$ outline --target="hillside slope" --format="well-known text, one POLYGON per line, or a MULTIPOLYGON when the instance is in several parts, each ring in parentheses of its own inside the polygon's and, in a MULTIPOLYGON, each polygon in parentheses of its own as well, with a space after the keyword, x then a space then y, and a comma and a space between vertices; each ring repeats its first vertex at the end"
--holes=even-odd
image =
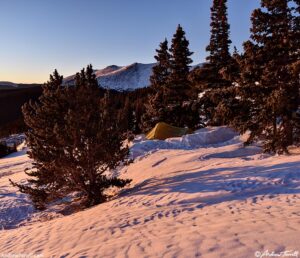
MULTIPOLYGON (((107 67, 103 69, 95 70, 95 74, 100 85, 104 88, 112 89, 120 91, 133 90, 146 87, 150 85, 150 77, 152 73, 152 69, 155 63, 146 64, 138 63, 134 63, 127 66, 120 66, 112 65, 107 67)), ((71 75, 64 79, 65 84, 70 85, 74 84, 75 75, 71 75)), ((202 66, 204 64, 199 64, 191 67, 192 70, 196 67, 202 66)))
MULTIPOLYGON (((99 83, 102 87, 112 89, 124 91, 125 90, 132 90, 149 86, 150 82, 150 77, 152 73, 152 68, 155 64, 148 64, 134 63, 127 66, 117 66, 115 65, 109 66, 103 69, 95 70, 96 77, 99 83)), ((73 75, 65 78, 65 84, 74 84, 75 75, 73 75)))
POLYGON ((203 129, 192 135, 163 141, 148 141, 136 140, 131 149, 135 162, 121 171, 121 177, 133 179, 132 185, 117 198, 111 201, 72 215, 48 220, 56 214, 51 210, 41 213, 35 212, 26 197, 18 192, 8 184, 8 177, 18 181, 26 177, 22 170, 31 164, 24 151, 0 160, 0 223, 4 229, 0 235, 0 249, 2 253, 21 253, 42 254, 46 257, 206 257, 254 257, 255 252, 271 251, 299 250, 300 230, 300 155, 280 156, 271 156, 261 153, 260 147, 252 146, 244 148, 240 137, 229 129, 221 127, 203 129))

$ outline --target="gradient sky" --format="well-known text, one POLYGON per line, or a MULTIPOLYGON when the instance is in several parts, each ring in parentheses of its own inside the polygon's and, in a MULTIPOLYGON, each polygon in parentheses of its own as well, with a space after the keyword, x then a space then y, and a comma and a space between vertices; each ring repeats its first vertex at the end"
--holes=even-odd
MULTIPOLYGON (((190 42, 190 49, 195 53, 192 57, 195 63, 204 62, 206 54, 205 48, 209 40, 210 7, 213 0, 0 0, 0 81, 27 82, 47 82, 50 73, 56 68, 65 76, 75 73, 91 62, 95 68, 102 68, 108 65, 127 65, 134 62, 149 63, 154 61, 155 49, 166 36, 170 41, 178 23, 182 25, 190 42)), ((259 6, 259 0, 228 0, 229 18, 231 25, 231 38, 235 46, 241 50, 242 42, 249 37, 250 17, 251 11, 259 6)))

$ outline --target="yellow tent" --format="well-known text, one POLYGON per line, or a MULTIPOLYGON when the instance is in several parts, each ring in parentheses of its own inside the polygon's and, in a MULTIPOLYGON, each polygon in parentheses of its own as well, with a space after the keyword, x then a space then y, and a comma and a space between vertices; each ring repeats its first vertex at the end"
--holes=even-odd
POLYGON ((164 140, 168 138, 175 137, 179 137, 184 135, 190 132, 191 131, 187 128, 183 128, 175 127, 163 122, 160 122, 156 124, 156 125, 146 136, 147 139, 150 140, 158 139, 159 140, 164 140))

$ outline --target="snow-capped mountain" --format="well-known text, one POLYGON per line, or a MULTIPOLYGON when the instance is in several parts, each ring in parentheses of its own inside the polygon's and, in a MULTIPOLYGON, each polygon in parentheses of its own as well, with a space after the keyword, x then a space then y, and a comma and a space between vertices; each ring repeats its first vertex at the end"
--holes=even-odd
MULTIPOLYGON (((152 69, 155 63, 146 64, 138 63, 134 63, 127 66, 120 66, 114 65, 108 66, 102 69, 98 69, 94 70, 97 79, 100 86, 104 88, 114 89, 120 91, 128 91, 146 87, 150 85, 150 77, 152 73, 152 69)), ((34 84, 17 84, 10 82, 0 82, 0 89, 5 89, 22 88, 26 87, 35 86, 34 84)), ((71 75, 64 79, 64 85, 73 85, 74 83, 75 75, 71 75)), ((191 69, 203 65, 198 63, 198 65, 192 66, 191 69)))
MULTIPOLYGON (((150 77, 152 73, 152 69, 155 63, 146 64, 138 63, 134 63, 127 66, 120 66, 114 65, 108 66, 103 69, 94 70, 99 84, 104 88, 114 89, 119 91, 134 90, 140 88, 146 87, 150 85, 150 77)), ((74 83, 75 74, 65 78, 63 82, 67 85, 71 85, 74 83)), ((199 65, 192 66, 191 69, 204 65, 202 64, 197 64, 199 65)))
MULTIPOLYGON (((115 65, 109 66, 103 69, 95 70, 95 74, 99 83, 102 87, 111 89, 120 90, 133 90, 149 86, 150 82, 150 77, 152 73, 152 67, 156 64, 154 63, 148 64, 134 63, 127 66, 117 66, 115 65)), ((69 85, 74 83, 75 74, 64 79, 65 84, 69 85)))

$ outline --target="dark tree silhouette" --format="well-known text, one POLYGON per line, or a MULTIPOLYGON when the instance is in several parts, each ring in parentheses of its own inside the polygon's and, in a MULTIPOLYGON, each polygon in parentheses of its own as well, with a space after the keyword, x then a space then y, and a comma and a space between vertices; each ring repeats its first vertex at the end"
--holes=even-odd
POLYGON ((299 119, 297 112, 299 101, 299 75, 295 71, 295 55, 299 55, 299 45, 296 51, 293 36, 296 32, 293 26, 293 18, 287 0, 261 0, 261 8, 254 10, 251 18, 252 22, 251 36, 251 40, 244 43, 244 53, 240 61, 241 75, 239 91, 243 105, 248 107, 248 112, 237 120, 238 124, 237 128, 242 132, 248 130, 252 131, 248 140, 249 143, 257 139, 263 139, 264 143, 264 147, 266 151, 281 153, 288 152, 288 146, 299 141, 299 119))
POLYGON ((61 198, 73 192, 77 192, 86 206, 96 205, 107 200, 105 189, 113 186, 122 187, 131 182, 108 175, 109 171, 116 169, 122 162, 126 162, 128 154, 128 148, 123 146, 123 138, 116 123, 116 119, 112 119, 112 115, 104 100, 99 97, 99 90, 97 81, 93 72, 92 66, 89 66, 76 75, 76 86, 62 87, 62 77, 55 71, 49 82, 43 87, 43 93, 38 102, 26 104, 23 109, 25 120, 30 129, 27 133, 28 146, 30 150, 29 155, 34 161, 32 169, 26 172, 30 178, 27 184, 12 184, 19 187, 20 191, 29 194, 36 207, 40 209, 44 208, 47 203, 61 198))

